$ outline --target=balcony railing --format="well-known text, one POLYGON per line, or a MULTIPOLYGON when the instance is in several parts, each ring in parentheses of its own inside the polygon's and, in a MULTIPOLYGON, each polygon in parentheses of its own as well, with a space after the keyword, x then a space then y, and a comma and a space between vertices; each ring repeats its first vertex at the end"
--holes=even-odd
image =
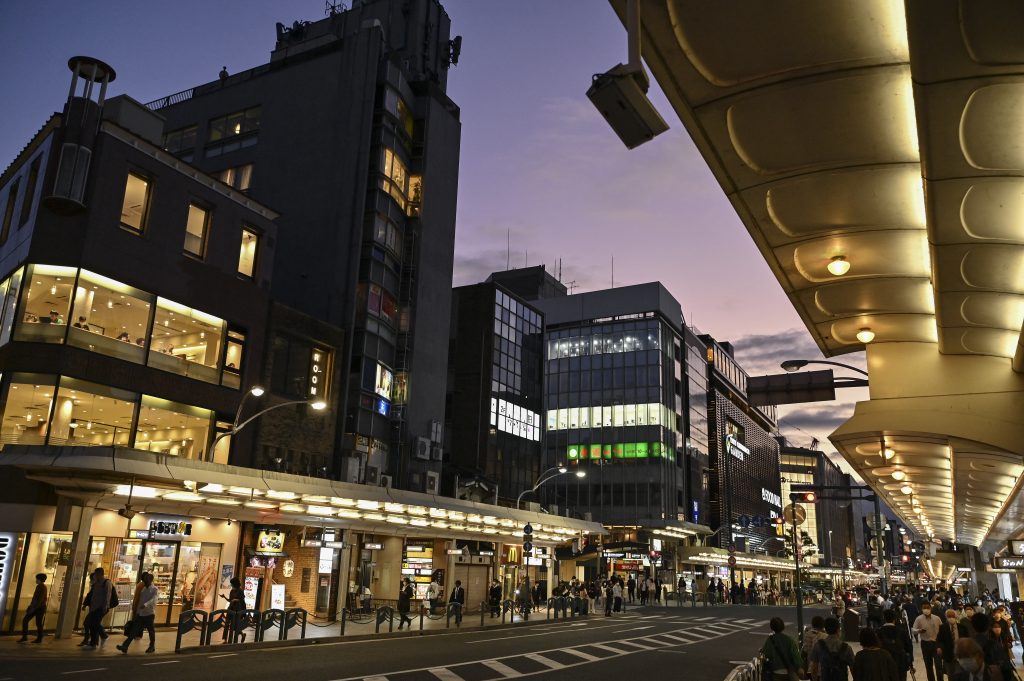
POLYGON ((189 100, 192 98, 195 89, 194 87, 183 91, 169 95, 159 99, 149 102, 145 104, 146 108, 153 110, 163 109, 162 108, 189 100))

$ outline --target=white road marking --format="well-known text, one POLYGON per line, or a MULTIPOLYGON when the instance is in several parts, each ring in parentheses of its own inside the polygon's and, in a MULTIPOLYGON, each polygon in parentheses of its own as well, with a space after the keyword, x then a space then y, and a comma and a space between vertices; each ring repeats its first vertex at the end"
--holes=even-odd
POLYGON ((181 661, 177 660, 170 660, 168 661, 163 661, 147 663, 143 663, 142 666, 151 666, 178 663, 181 661))
POLYGON ((636 641, 629 641, 626 640, 622 641, 616 642, 617 644, 624 645, 634 646, 641 649, 648 650, 652 649, 655 647, 639 643, 636 641))
POLYGON ((695 618, 695 621, 703 622, 714 621, 712 620, 717 620, 719 618, 711 616, 713 617, 709 617, 695 618))
POLYGON ((520 676, 521 673, 497 660, 485 660, 480 663, 498 673, 505 678, 512 678, 520 676))
POLYGON ((624 653, 624 651, 605 644, 595 643, 587 644, 592 647, 600 649, 620 655, 624 653))
POLYGON ((597 661, 601 659, 597 656, 592 655, 572 648, 565 648, 563 652, 576 656, 589 661, 597 661))
POLYGON ((694 641, 675 634, 658 634, 658 636, 675 640, 684 643, 689 644, 694 643, 694 641))
MULTIPOLYGON (((547 631, 542 633, 524 634, 511 636, 472 640, 463 642, 467 644, 473 644, 496 641, 502 641, 519 638, 542 636, 549 636, 553 632, 547 631)), ((612 627, 615 626, 622 626, 619 624, 604 624, 589 627, 589 630, 594 630, 612 627)))
POLYGON ((463 681, 462 677, 461 677, 446 667, 442 667, 438 668, 431 668, 427 670, 441 681, 463 681))
POLYGON ((625 629, 621 629, 614 632, 609 633, 623 633, 632 631, 636 631, 649 629, 655 627, 652 625, 648 626, 644 626, 636 627, 625 629))
POLYGON ((522 656, 552 669, 560 669, 566 667, 566 665, 536 653, 528 653, 522 656))
POLYGON ((238 654, 236 653, 223 653, 225 654, 220 654, 212 655, 208 656, 209 659, 222 658, 224 657, 235 656, 238 654))
POLYGON ((61 675, 70 675, 74 674, 87 673, 100 671, 104 671, 108 668, 96 668, 80 670, 62 672, 61 675))

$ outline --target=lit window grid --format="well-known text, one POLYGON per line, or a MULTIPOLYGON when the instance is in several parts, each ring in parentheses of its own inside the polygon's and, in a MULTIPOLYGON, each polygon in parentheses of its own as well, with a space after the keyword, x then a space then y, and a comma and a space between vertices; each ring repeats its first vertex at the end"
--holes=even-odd
MULTIPOLYGON (((802 534, 806 533, 812 540, 818 552, 815 557, 815 562, 827 562, 827 557, 823 556, 827 550, 828 546, 818 546, 819 541, 816 504, 810 503, 801 504, 806 512, 805 522, 797 527, 798 535, 802 543, 802 534)), ((789 504, 792 485, 799 485, 814 484, 814 473, 783 472, 782 492, 784 503, 789 504)), ((804 465, 803 460, 797 465, 804 465)), ((791 533, 791 524, 788 529, 791 533)), ((797 459, 805 459, 798 456, 797 459)), ((786 465, 785 460, 782 465, 786 465)))
POLYGON ((539 414, 519 405, 507 401, 503 399, 491 397, 490 424, 499 430, 528 440, 539 442, 541 430, 539 414))
POLYGON ((674 431, 676 430, 676 417, 670 408, 660 403, 641 403, 643 404, 610 405, 553 409, 547 411, 546 427, 548 431, 584 428, 646 426, 664 426, 674 431))
POLYGON ((536 363, 531 367, 532 356, 524 347, 527 337, 540 334, 541 315, 497 288, 495 294, 493 351, 491 376, 493 392, 521 395, 529 383, 524 374, 540 373, 536 363))

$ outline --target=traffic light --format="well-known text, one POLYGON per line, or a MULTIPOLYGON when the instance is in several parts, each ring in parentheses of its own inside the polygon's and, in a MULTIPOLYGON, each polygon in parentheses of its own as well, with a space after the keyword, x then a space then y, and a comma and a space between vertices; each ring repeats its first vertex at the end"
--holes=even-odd
POLYGON ((807 491, 803 492, 796 492, 789 495, 791 502, 802 503, 815 503, 817 500, 817 496, 815 492, 811 491, 807 491))
POLYGON ((785 536, 785 519, 782 517, 777 517, 772 519, 775 529, 776 536, 783 537, 785 536))
POLYGON ((533 528, 528 522, 523 529, 523 552, 524 556, 531 556, 533 547, 532 540, 533 528))

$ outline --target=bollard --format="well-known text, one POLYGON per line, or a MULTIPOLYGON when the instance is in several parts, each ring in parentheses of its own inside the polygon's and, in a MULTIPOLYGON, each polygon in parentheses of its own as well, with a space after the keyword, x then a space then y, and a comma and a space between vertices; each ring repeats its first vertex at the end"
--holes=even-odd
POLYGON ((347 609, 343 608, 342 611, 341 624, 340 635, 343 636, 345 635, 345 631, 347 618, 347 609))
POLYGON ((484 616, 485 602, 481 602, 480 607, 480 627, 483 628, 484 626, 484 616))
POLYGON ((424 623, 424 607, 421 602, 419 617, 419 628, 422 635, 424 623))

